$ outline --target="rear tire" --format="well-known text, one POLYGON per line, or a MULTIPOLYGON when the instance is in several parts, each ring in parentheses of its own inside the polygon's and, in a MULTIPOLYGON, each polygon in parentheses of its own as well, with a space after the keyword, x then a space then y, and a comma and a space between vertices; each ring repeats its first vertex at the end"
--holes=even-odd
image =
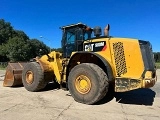
POLYGON ((47 84, 44 80, 44 74, 39 64, 35 62, 31 62, 29 63, 25 66, 23 71, 22 72, 22 82, 26 90, 33 92, 39 91, 40 90, 44 88, 47 84))
POLYGON ((108 89, 109 85, 107 76, 105 72, 98 66, 94 64, 90 63, 83 63, 76 66, 70 71, 68 79, 68 87, 71 94, 74 99, 78 102, 80 102, 86 104, 93 104, 97 102, 103 98, 106 94, 108 91, 108 89))

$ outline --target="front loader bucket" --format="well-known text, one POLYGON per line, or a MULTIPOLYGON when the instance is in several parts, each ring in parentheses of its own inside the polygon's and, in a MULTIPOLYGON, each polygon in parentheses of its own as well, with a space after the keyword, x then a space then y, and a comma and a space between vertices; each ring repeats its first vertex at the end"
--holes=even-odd
POLYGON ((4 87, 11 86, 17 86, 22 85, 22 71, 24 67, 27 63, 25 62, 22 63, 18 62, 16 63, 8 63, 8 66, 7 66, 5 75, 3 85, 4 87))

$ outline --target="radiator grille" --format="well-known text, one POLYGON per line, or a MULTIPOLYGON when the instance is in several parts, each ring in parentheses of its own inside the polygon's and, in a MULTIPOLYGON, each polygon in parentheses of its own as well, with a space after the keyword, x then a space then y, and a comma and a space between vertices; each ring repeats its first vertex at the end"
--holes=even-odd
POLYGON ((150 71, 154 71, 155 69, 155 64, 153 55, 152 48, 150 42, 141 40, 139 40, 139 42, 141 50, 142 55, 145 68, 146 72, 147 70, 150 71))
POLYGON ((113 43, 113 50, 114 54, 115 62, 116 67, 117 75, 120 76, 123 74, 127 73, 126 62, 125 58, 124 51, 123 43, 121 42, 115 42, 117 43, 113 43))

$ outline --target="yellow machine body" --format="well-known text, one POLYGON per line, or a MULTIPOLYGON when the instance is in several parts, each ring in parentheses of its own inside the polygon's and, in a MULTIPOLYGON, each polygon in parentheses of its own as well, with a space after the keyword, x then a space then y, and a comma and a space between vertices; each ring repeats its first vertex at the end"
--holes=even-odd
MULTIPOLYGON (((139 41, 137 39, 123 38, 98 38, 91 42, 89 41, 87 41, 83 44, 85 44, 89 43, 91 48, 89 48, 86 50, 84 50, 90 52, 88 53, 84 53, 86 52, 81 53, 81 58, 80 60, 78 56, 76 62, 79 63, 83 63, 88 62, 98 64, 97 59, 92 59, 93 55, 93 52, 98 55, 105 59, 110 66, 111 67, 110 71, 112 71, 113 78, 111 81, 115 83, 115 91, 118 92, 123 92, 135 89, 142 88, 146 88, 154 86, 154 85, 156 81, 156 71, 155 69, 149 70, 145 70, 145 65, 142 54, 139 41), (92 47, 97 45, 97 46, 102 44, 102 42, 105 42, 105 44, 102 50, 95 52, 94 51, 92 47), (91 56, 88 55, 91 54, 91 56)), ((71 60, 70 63, 72 63, 71 60)), ((74 61, 75 63, 75 58, 74 61)))
POLYGON ((45 87, 45 81, 48 82, 54 80, 60 84, 65 84, 69 83, 71 90, 70 90, 77 101, 88 104, 92 104, 103 98, 106 93, 105 87, 107 87, 109 83, 113 84, 116 92, 123 92, 132 90, 140 88, 148 88, 154 86, 157 79, 156 76, 156 70, 150 43, 146 41, 136 39, 124 38, 117 38, 105 36, 99 36, 99 32, 95 38, 90 38, 79 40, 80 38, 76 38, 74 39, 78 39, 75 43, 71 43, 74 42, 68 40, 74 38, 73 36, 72 33, 75 32, 74 27, 77 31, 81 28, 79 32, 74 35, 80 33, 86 29, 86 25, 80 23, 80 24, 73 25, 62 27, 64 30, 64 41, 62 41, 64 53, 55 52, 55 51, 52 52, 39 58, 35 58, 33 64, 30 64, 30 62, 22 64, 16 63, 9 63, 6 71, 6 75, 4 81, 4 86, 14 86, 24 83, 28 91, 37 91, 45 87), (99 89, 95 84, 99 78, 102 83, 98 83, 104 90, 99 89), (92 96, 94 89, 98 89, 96 90, 100 93, 96 96, 92 96), (83 72, 83 70, 90 70, 90 76, 87 76, 86 72, 83 72), (79 46, 77 50, 73 50, 68 48, 79 46), (87 97, 86 101, 81 100, 82 96, 87 97), (73 70, 77 70, 78 73, 76 77, 75 74, 73 70), (70 33, 66 35, 65 31, 69 30, 70 33), (24 82, 26 77, 30 82, 24 82), (31 83, 35 82, 34 84, 41 84, 36 86, 31 83), (88 93, 93 97, 88 98, 88 93), (35 77, 37 73, 41 77, 35 77), (101 78, 101 74, 103 75, 105 79, 101 78), (76 95, 75 95, 74 91, 77 91, 76 95), (75 82, 73 85, 71 81, 75 82), (17 79, 17 73, 19 77, 17 79), (76 78, 72 79, 72 76, 76 78), (107 82, 104 82, 106 78, 107 82), (93 75, 94 73, 98 76, 93 75), (92 89, 93 85, 95 88, 92 89), (77 30, 77 26, 79 27, 77 30), (97 80, 97 76, 99 77, 97 80), (37 82, 35 81, 40 80, 37 82), (105 86, 102 85, 105 84, 105 86))
MULTIPOLYGON (((106 60, 109 64, 111 67, 113 78, 112 82, 115 82, 115 91, 120 92, 128 91, 131 90, 139 88, 144 88, 151 87, 155 84, 156 80, 156 74, 154 69, 154 71, 145 71, 145 68, 144 63, 141 52, 138 40, 134 39, 122 38, 100 38, 102 39, 93 40, 95 41, 90 44, 98 43, 97 42, 101 41, 106 42, 105 48, 106 46, 106 48, 101 51, 94 52, 89 49, 87 51, 79 53, 77 52, 73 52, 71 56, 71 60, 62 58, 62 54, 58 52, 53 51, 47 55, 44 55, 40 58, 35 58, 35 59, 40 65, 45 74, 46 73, 54 74, 56 79, 59 84, 67 81, 66 75, 67 71, 66 72, 67 68, 69 71, 75 66, 82 63, 86 63, 86 62, 98 64, 98 60, 101 58, 98 58, 94 59, 94 54, 96 54, 100 56, 106 60), (69 63, 71 65, 68 69, 66 65, 69 63), (144 76, 141 75, 144 73, 144 70, 145 72, 144 76), (74 59, 72 59, 72 56, 74 56, 74 59)), ((4 81, 4 86, 15 86, 13 85, 7 85, 7 77, 9 73, 7 71, 7 74, 4 81)), ((11 82, 15 78, 16 72, 12 72, 11 82)), ((87 41, 83 44, 91 42, 87 41)), ((11 63, 8 65, 12 64, 14 63, 11 63)), ((21 71, 24 69, 20 69, 21 71)))

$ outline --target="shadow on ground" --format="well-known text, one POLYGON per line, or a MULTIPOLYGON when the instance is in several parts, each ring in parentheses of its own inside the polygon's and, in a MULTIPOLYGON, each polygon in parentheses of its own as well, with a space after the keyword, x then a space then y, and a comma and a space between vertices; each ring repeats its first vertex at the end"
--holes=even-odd
POLYGON ((100 101, 95 104, 96 105, 104 104, 110 102, 114 97, 116 100, 116 102, 124 104, 129 104, 142 105, 146 105, 150 106, 153 105, 154 99, 156 94, 153 90, 145 88, 143 89, 139 89, 131 91, 121 93, 117 92, 114 92, 110 90, 106 96, 100 101))
POLYGON ((50 82, 52 83, 48 83, 45 88, 38 92, 42 92, 51 90, 60 89, 60 85, 58 83, 50 82))
POLYGON ((141 89, 139 89, 127 92, 121 93, 115 93, 115 97, 117 102, 119 103, 128 104, 144 105, 151 105, 149 106, 153 105, 154 99, 156 94, 153 90, 145 88, 141 89))
MULTIPOLYGON (((111 87, 110 86, 109 91, 107 94, 103 99, 93 105, 99 105, 104 104, 109 102, 115 98, 116 98, 116 102, 124 104, 128 104, 143 105, 149 105, 149 106, 153 105, 154 100, 156 93, 152 90, 147 88, 143 88, 139 89, 126 92, 121 93, 119 92, 114 92, 113 88, 111 87)), ((57 84, 53 83, 48 84, 42 91, 39 92, 41 92, 50 90, 59 89, 60 89, 60 87, 58 83, 57 84)))

